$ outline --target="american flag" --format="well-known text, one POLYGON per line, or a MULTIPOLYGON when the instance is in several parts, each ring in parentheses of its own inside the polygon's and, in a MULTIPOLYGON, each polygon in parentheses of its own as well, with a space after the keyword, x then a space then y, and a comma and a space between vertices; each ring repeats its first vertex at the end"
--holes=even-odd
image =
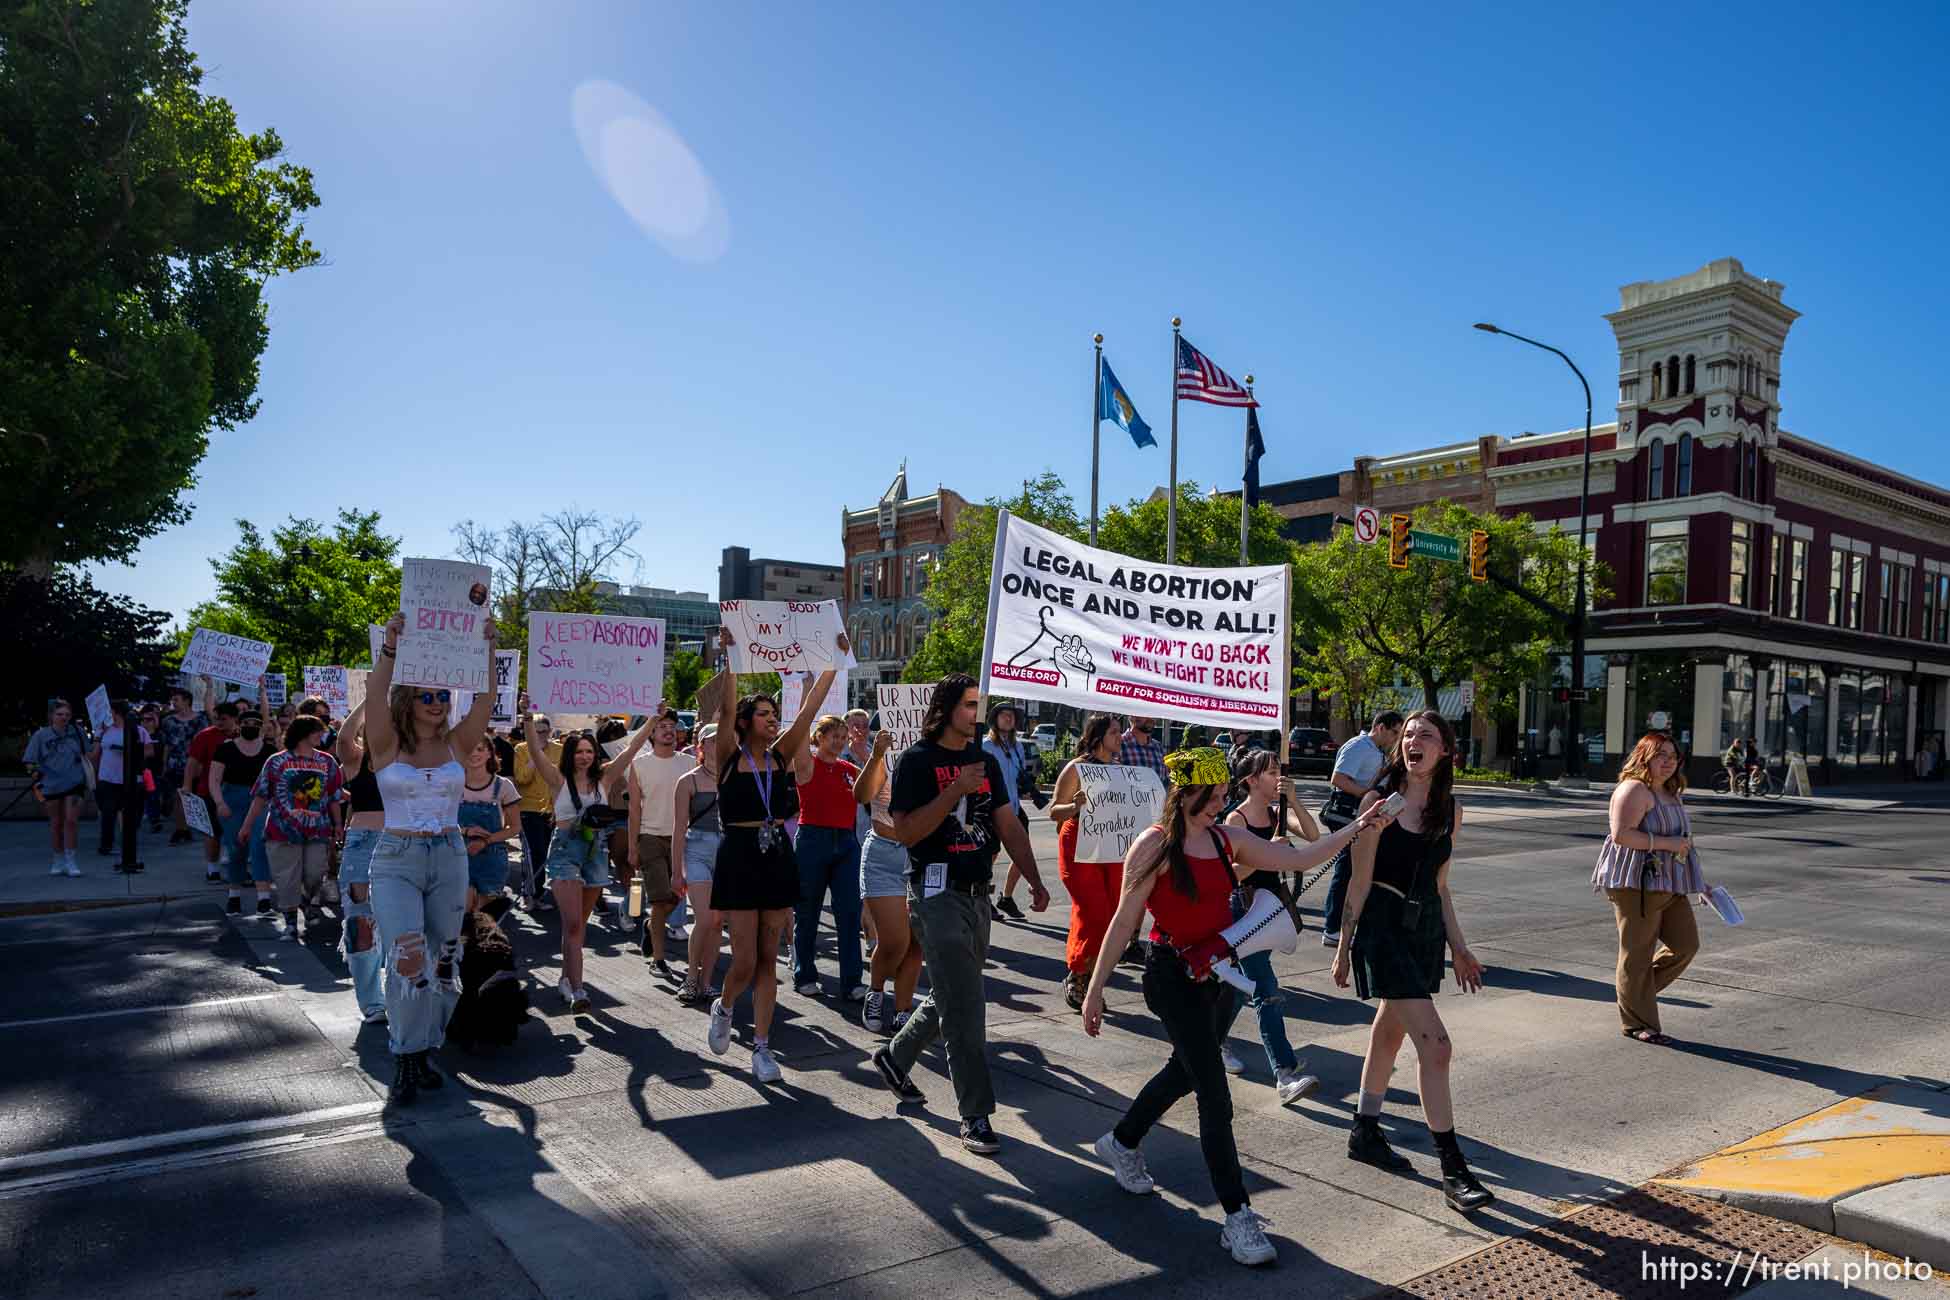
POLYGON ((1180 336, 1179 341, 1176 376, 1176 397, 1200 401, 1216 405, 1236 407, 1255 407, 1259 405, 1251 394, 1180 336))

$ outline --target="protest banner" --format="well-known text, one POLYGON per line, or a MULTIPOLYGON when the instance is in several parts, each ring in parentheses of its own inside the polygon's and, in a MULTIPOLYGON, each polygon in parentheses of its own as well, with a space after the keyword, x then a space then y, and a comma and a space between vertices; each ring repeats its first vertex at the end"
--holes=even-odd
POLYGON ((185 822, 189 828, 204 836, 214 838, 217 834, 211 822, 208 808, 201 796, 193 794, 184 794, 180 801, 185 822))
POLYGON ((651 714, 661 699, 664 681, 665 624, 663 619, 537 611, 530 614, 528 633, 529 692, 534 709, 552 713, 559 710, 587 713, 651 714))
POLYGON ((1085 801, 1078 814, 1079 824, 1075 861, 1095 863, 1122 862, 1136 836, 1159 819, 1166 791, 1153 768, 1110 764, 1078 764, 1078 769, 1085 801))
POLYGON ((99 735, 110 725, 112 718, 108 689, 105 684, 91 691, 85 699, 85 704, 90 725, 94 732, 99 735))
POLYGON ((282 673, 265 673, 264 677, 265 687, 265 697, 263 704, 270 708, 280 708, 285 705, 288 699, 288 688, 286 675, 282 673))
POLYGON ((721 623, 733 633, 734 643, 729 650, 729 667, 736 673, 798 672, 858 666, 852 653, 839 651, 837 642, 845 630, 838 602, 733 600, 721 602, 721 623))
POLYGON ((489 667, 483 640, 491 578, 488 566, 438 559, 405 559, 402 566, 401 607, 406 623, 397 643, 393 679, 396 684, 444 687, 478 691, 488 688, 489 667))
POLYGON ((180 667, 184 674, 203 674, 222 682, 253 683, 266 671, 273 649, 271 643, 197 627, 180 667))
MULTIPOLYGON (((781 729, 791 726, 803 708, 805 696, 817 679, 818 672, 781 673, 781 729)), ((843 669, 835 671, 834 680, 819 706, 821 714, 845 714, 848 695, 848 673, 843 669)))
POLYGON ((339 718, 347 717, 353 706, 350 699, 349 670, 341 666, 306 666, 303 670, 304 692, 308 695, 315 695, 325 700, 332 715, 339 718))
POLYGON ((934 690, 934 683, 899 683, 878 685, 876 692, 880 730, 891 733, 890 754, 897 754, 920 740, 926 712, 934 690))
POLYGON ((1140 561, 1078 543, 1003 512, 998 517, 983 664, 983 693, 1049 701, 1089 710, 1158 717, 1212 726, 1283 729, 1288 682, 1289 580, 1287 567, 1193 568, 1140 561))

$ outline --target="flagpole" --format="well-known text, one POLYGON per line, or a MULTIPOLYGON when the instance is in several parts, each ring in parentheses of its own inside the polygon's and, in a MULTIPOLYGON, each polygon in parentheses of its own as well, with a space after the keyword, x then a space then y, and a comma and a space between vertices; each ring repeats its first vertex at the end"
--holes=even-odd
POLYGON ((1101 403, 1102 391, 1102 351, 1103 335, 1099 332, 1093 336, 1095 348, 1093 405, 1092 403, 1092 463, 1089 538, 1091 546, 1096 547, 1098 536, 1100 446, 1101 403))
MULTIPOLYGON (((1242 462, 1242 483, 1240 529, 1240 563, 1242 567, 1249 563, 1249 505, 1247 499, 1245 479, 1246 468, 1250 466, 1252 453, 1251 442, 1251 424, 1253 409, 1249 404, 1246 410, 1246 431, 1244 437, 1244 458, 1242 462)), ((1250 373, 1245 376, 1245 385, 1250 400, 1254 383, 1254 376, 1250 373)))
POLYGON ((1177 470, 1178 458, 1178 400, 1176 376, 1178 369, 1181 318, 1174 316, 1172 320, 1173 334, 1173 355, 1171 377, 1172 404, 1171 413, 1171 431, 1169 461, 1169 491, 1167 507, 1167 565, 1176 565, 1177 470))

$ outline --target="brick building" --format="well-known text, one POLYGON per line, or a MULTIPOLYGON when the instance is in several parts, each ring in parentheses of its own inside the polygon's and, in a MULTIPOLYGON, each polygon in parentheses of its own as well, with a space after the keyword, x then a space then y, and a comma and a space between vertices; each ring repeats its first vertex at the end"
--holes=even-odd
POLYGON ((942 486, 923 496, 910 496, 905 463, 874 506, 842 509, 846 623, 859 665, 849 677, 850 702, 871 707, 876 684, 898 681, 906 661, 924 641, 932 612, 922 598, 934 567, 940 562, 966 500, 942 486))

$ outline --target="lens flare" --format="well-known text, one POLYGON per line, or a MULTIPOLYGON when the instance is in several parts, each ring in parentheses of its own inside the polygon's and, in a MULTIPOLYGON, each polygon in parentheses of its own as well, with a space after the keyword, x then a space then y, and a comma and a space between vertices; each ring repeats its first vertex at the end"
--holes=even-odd
POLYGON ((625 88, 604 80, 587 80, 572 93, 572 118, 584 157, 606 189, 635 224, 676 258, 705 263, 721 257, 728 248, 729 232, 723 201, 704 167, 674 127, 658 111, 625 88))

